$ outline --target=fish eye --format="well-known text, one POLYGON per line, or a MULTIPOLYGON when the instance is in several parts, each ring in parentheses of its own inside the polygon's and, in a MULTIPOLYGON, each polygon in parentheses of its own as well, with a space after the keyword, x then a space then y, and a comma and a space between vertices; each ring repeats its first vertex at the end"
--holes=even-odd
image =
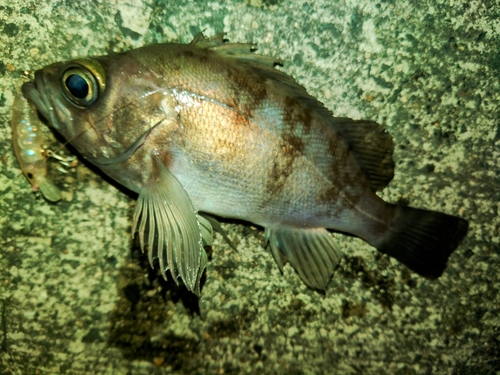
POLYGON ((81 75, 77 74, 71 74, 65 79, 65 84, 69 92, 75 97, 79 99, 86 99, 88 95, 90 90, 88 81, 84 79, 81 75))
POLYGON ((63 91, 67 99, 79 106, 86 107, 91 106, 97 100, 98 94, 98 90, 96 81, 91 72, 79 67, 71 67, 66 70, 63 75, 62 80, 63 91))
POLYGON ((61 78, 61 84, 64 95, 71 103, 80 107, 88 107, 95 103, 104 90, 105 86, 105 77, 104 70, 98 62, 88 59, 80 59, 72 62, 64 71, 61 78))

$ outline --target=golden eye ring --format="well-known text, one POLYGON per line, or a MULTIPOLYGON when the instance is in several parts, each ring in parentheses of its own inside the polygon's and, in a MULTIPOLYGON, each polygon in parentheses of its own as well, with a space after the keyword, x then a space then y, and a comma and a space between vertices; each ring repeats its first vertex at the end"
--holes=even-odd
POLYGON ((89 107, 95 103, 104 90, 106 81, 104 69, 97 61, 89 59, 80 59, 69 63, 62 75, 60 80, 63 92, 67 100, 78 107, 89 107))

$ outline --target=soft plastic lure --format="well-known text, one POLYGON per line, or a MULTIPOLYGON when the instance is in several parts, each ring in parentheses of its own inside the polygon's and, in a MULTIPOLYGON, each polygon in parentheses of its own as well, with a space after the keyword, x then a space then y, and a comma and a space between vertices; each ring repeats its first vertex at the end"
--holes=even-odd
POLYGON ((33 191, 41 191, 43 195, 48 201, 55 202, 61 200, 61 192, 47 176, 47 156, 43 147, 46 141, 41 128, 41 123, 37 115, 35 106, 25 98, 19 90, 15 94, 12 110, 12 119, 11 123, 12 131, 12 138, 16 157, 24 174, 33 187, 33 191))

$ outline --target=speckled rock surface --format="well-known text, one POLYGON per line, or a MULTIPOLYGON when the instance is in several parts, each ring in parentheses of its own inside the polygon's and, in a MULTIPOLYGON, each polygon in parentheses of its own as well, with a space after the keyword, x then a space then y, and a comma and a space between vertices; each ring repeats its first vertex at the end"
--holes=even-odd
POLYGON ((500 49, 500 1, 326 1, 237 0, 229 2, 151 1, 26 2, 14 0, 0 5, 0 374, 461 374, 497 374, 500 370, 500 49), (269 251, 263 247, 263 232, 248 225, 230 223, 223 225, 239 248, 236 253, 216 235, 200 301, 156 276, 133 245, 130 231, 134 200, 81 164, 63 174, 51 163, 51 176, 64 191, 64 201, 54 205, 33 194, 13 154, 9 122, 14 86, 23 71, 79 56, 105 54, 163 41, 188 42, 201 29, 209 36, 224 30, 231 41, 257 42, 261 53, 284 59, 286 70, 338 116, 373 119, 386 125, 395 140, 396 177, 382 194, 385 199, 462 216, 470 220, 470 234, 452 256, 443 277, 433 282, 419 277, 358 239, 336 236, 346 255, 324 296, 307 289, 288 265, 281 275, 269 251))

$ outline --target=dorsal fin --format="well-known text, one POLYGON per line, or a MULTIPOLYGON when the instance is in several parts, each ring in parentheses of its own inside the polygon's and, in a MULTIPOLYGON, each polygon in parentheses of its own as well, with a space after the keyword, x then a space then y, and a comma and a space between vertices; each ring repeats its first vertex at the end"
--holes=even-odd
POLYGON ((268 70, 270 68, 274 71, 289 77, 289 76, 274 69, 274 66, 278 64, 282 64, 282 60, 267 56, 260 55, 254 52, 257 49, 256 44, 250 43, 224 43, 224 39, 225 33, 220 33, 208 38, 201 32, 194 37, 190 44, 199 48, 212 50, 221 56, 228 58, 235 59, 255 67, 268 70))
POLYGON ((361 120, 354 120, 346 118, 337 118, 333 117, 329 122, 333 122, 335 127, 353 152, 358 163, 373 191, 379 191, 386 187, 392 179, 394 175, 394 164, 392 156, 394 148, 392 137, 386 131, 384 127, 373 121, 361 120))
POLYGON ((208 48, 224 44, 224 39, 225 33, 220 33, 208 38, 202 33, 204 32, 199 32, 193 39, 189 44, 200 48, 208 48))

